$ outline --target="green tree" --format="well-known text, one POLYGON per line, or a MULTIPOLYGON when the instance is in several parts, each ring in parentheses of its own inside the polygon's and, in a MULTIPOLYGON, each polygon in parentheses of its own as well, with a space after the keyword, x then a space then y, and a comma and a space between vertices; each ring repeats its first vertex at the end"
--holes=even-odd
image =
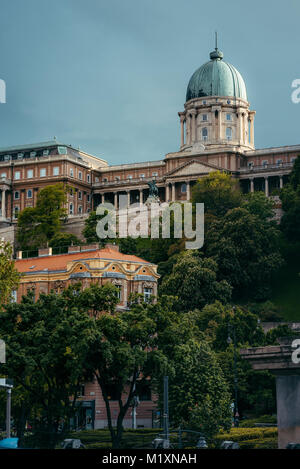
POLYGON ((197 251, 187 251, 182 253, 178 256, 177 261, 173 267, 172 273, 163 280, 160 289, 160 293, 167 295, 172 295, 177 297, 176 310, 186 312, 197 308, 201 308, 208 303, 212 303, 216 300, 226 303, 230 300, 231 294, 231 286, 226 280, 218 281, 218 265, 213 259, 204 257, 197 251))
POLYGON ((32 250, 41 247, 46 247, 53 237, 59 233, 61 229, 61 224, 63 219, 66 215, 65 205, 67 200, 67 188, 61 183, 47 186, 38 193, 36 206, 33 208, 26 208, 19 214, 17 230, 17 240, 19 247, 23 250, 32 250))
POLYGON ((77 246, 82 244, 82 241, 73 234, 71 233, 59 232, 53 236, 49 243, 49 246, 53 248, 53 253, 57 253, 57 254, 65 252, 68 252, 68 247, 73 245, 77 246))
POLYGON ((123 420, 132 403, 133 398, 136 394, 135 387, 137 379, 158 373, 161 367, 167 364, 167 357, 158 346, 161 324, 165 324, 164 318, 171 314, 159 304, 151 305, 143 303, 133 305, 132 311, 122 311, 115 314, 111 311, 110 313, 100 314, 102 306, 97 310, 96 304, 90 307, 88 288, 85 292, 87 300, 86 307, 92 310, 98 335, 96 341, 92 344, 87 361, 90 370, 91 376, 95 376, 100 387, 105 404, 109 428, 111 435, 113 448, 120 448, 123 431, 123 420), (110 399, 112 391, 119 407, 118 411, 116 427, 113 426, 113 419, 110 399))
POLYGON ((274 216, 274 208, 275 202, 270 198, 266 197, 263 192, 252 192, 254 193, 249 193, 245 195, 245 201, 241 205, 241 207, 246 209, 252 214, 258 216, 262 220, 268 220, 274 216))
POLYGON ((13 290, 17 289, 19 283, 20 275, 15 267, 15 263, 12 258, 13 252, 12 246, 9 242, 1 241, 0 239, 0 311, 4 304, 8 301, 12 291, 13 290))
POLYGON ((233 289, 233 298, 245 298, 253 300, 266 300, 270 294, 270 284, 272 276, 284 264, 280 251, 280 232, 274 223, 262 219, 243 208, 236 208, 231 210, 223 218, 213 221, 207 233, 204 247, 206 255, 213 258, 218 266, 219 277, 232 285, 233 289))
POLYGON ((291 171, 289 183, 285 185, 281 191, 280 196, 282 202, 282 206, 284 213, 282 217, 280 226, 287 241, 299 246, 300 234, 300 154, 295 161, 292 171, 291 171))
POLYGON ((7 304, 0 313, 0 337, 5 340, 7 353, 7 362, 3 367, 3 372, 13 379, 22 397, 18 414, 23 414, 22 422, 23 428, 19 428, 19 435, 22 436, 26 418, 33 422, 34 431, 40 438, 39 444, 43 446, 55 446, 59 426, 62 421, 67 429, 70 417, 74 416, 76 401, 80 388, 85 378, 85 365, 90 344, 95 342, 95 321, 76 306, 76 295, 68 294, 57 294, 42 295, 35 303, 33 293, 29 293, 19 304, 15 303, 7 304))
POLYGON ((206 213, 212 214, 218 217, 225 215, 226 212, 231 209, 240 206, 242 202, 242 195, 240 190, 238 181, 229 174, 224 172, 216 171, 212 171, 209 175, 199 179, 192 189, 192 199, 193 203, 204 203, 204 208, 206 213))
POLYGON ((211 349, 208 343, 203 339, 199 341, 190 340, 185 344, 181 344, 175 347, 174 356, 174 374, 170 380, 169 387, 169 407, 173 425, 181 425, 197 431, 203 432, 206 437, 209 438, 216 434, 222 427, 228 429, 231 427, 231 415, 230 404, 231 400, 228 387, 216 355, 211 349))

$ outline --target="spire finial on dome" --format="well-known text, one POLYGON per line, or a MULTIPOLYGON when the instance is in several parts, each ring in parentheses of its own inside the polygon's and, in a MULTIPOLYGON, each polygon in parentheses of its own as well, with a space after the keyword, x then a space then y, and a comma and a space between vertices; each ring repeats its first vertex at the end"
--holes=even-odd
POLYGON ((215 49, 214 51, 210 53, 210 59, 213 60, 222 60, 223 58, 223 54, 218 48, 218 40, 217 31, 215 31, 215 49))

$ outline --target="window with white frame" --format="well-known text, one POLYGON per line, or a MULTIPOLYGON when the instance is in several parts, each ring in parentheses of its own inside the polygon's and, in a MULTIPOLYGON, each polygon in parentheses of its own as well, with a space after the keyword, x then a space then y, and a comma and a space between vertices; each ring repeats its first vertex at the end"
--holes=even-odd
POLYGON ((7 173, 1 173, 1 178, 6 178, 7 177, 7 173))
POLYGON ((53 167, 53 176, 58 176, 59 174, 59 167, 53 167))
POLYGON ((17 180, 19 180, 21 177, 21 172, 19 171, 15 171, 14 175, 14 179, 17 180))
POLYGON ((13 290, 11 293, 11 301, 12 303, 16 303, 17 301, 17 290, 13 290))
POLYGON ((151 301, 151 297, 152 295, 153 289, 148 287, 144 287, 144 301, 148 303, 151 301))
POLYGON ((69 206, 69 212, 72 216, 73 212, 73 203, 70 203, 69 206))
POLYGON ((27 178, 29 179, 33 178, 33 171, 34 170, 30 169, 28 170, 27 171, 27 178))
POLYGON ((208 118, 207 114, 202 114, 202 121, 207 121, 208 119, 208 118))
POLYGON ((40 177, 46 177, 46 168, 41 168, 40 171, 40 177))
POLYGON ((32 189, 28 189, 27 192, 27 198, 32 198, 32 189))
POLYGON ((70 177, 74 177, 74 172, 73 168, 70 168, 70 177))
POLYGON ((19 208, 20 207, 16 206, 14 208, 14 219, 17 219, 18 217, 19 212, 19 208))
POLYGON ((158 173, 157 172, 153 172, 152 175, 153 177, 157 177, 158 175, 158 173))
POLYGON ((81 200, 82 200, 82 191, 78 191, 78 199, 81 200))
POLYGON ((227 121, 231 121, 232 119, 232 115, 229 113, 226 114, 226 119, 227 121))
POLYGON ((232 139, 232 129, 231 127, 227 127, 226 130, 226 139, 229 141, 233 140, 232 139))
POLYGON ((87 174, 87 182, 90 183, 90 174, 87 174))
POLYGON ((82 179, 82 173, 80 170, 78 173, 78 177, 81 181, 82 179))
POLYGON ((16 200, 20 199, 20 195, 19 191, 15 191, 14 194, 14 199, 16 200))
POLYGON ((202 140, 206 141, 208 137, 208 131, 206 127, 202 129, 202 140))
POLYGON ((115 286, 117 289, 116 295, 120 302, 122 301, 122 285, 115 285, 115 286))

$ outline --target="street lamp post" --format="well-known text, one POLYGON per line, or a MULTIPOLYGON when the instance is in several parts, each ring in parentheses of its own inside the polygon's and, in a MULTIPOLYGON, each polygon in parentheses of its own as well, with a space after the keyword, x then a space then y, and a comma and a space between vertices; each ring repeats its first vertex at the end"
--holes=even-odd
MULTIPOLYGON (((227 343, 229 344, 233 342, 234 352, 234 426, 238 426, 239 424, 238 402, 238 380, 237 363, 236 342, 236 331, 235 324, 228 324, 228 334, 227 343), (232 341, 231 335, 233 336, 233 340, 232 341)), ((235 306, 233 306, 233 313, 235 313, 235 306)))

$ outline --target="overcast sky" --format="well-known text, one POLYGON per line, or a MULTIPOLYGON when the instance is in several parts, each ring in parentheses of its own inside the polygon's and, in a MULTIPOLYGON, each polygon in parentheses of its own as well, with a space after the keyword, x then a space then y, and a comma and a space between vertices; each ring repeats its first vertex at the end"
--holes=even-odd
POLYGON ((291 82, 300 76, 299 46, 300 42, 300 0, 253 0, 249 1, 231 0, 102 0, 0 0, 0 78, 5 80, 7 89, 7 104, 0 104, 0 147, 46 141, 56 136, 58 140, 104 158, 111 164, 162 159, 166 153, 179 150, 180 128, 177 112, 183 110, 187 84, 193 72, 209 58, 209 52, 214 49, 214 31, 218 30, 219 48, 224 52, 224 59, 235 66, 241 73, 245 81, 251 108, 257 111, 255 123, 255 143, 257 148, 285 145, 300 144, 300 105, 291 102, 291 82))

